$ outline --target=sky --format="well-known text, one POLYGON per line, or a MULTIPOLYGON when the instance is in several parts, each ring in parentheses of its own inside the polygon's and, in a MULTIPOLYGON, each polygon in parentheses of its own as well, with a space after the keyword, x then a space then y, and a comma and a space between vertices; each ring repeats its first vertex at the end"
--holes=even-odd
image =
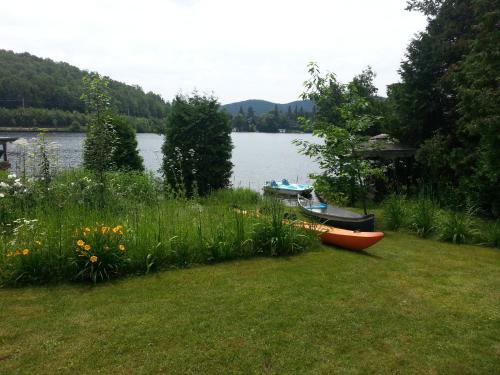
POLYGON ((375 82, 380 95, 385 95, 387 85, 399 81, 398 70, 407 46, 415 33, 425 30, 426 20, 420 13, 404 11, 406 0, 141 0, 34 0, 12 1, 0 0, 0 48, 20 52, 25 52, 59 61, 64 61, 83 69, 97 72, 128 84, 140 85, 145 91, 154 91, 170 101, 177 93, 189 94, 192 90, 217 96, 223 104, 248 99, 261 99, 282 103, 286 103, 298 99, 306 79, 308 62, 315 61, 323 72, 334 72, 341 82, 347 82, 369 64, 377 74, 375 82))

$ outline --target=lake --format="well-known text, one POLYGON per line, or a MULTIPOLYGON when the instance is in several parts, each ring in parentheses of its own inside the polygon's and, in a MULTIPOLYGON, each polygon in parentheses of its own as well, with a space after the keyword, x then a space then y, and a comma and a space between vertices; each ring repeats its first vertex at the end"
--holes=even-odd
MULTIPOLYGON (((234 146, 232 157, 233 166, 232 182, 234 187, 248 187, 255 190, 260 190, 264 183, 272 179, 286 178, 291 182, 297 182, 310 183, 308 176, 311 172, 319 172, 319 166, 309 157, 299 154, 298 149, 291 141, 298 139, 318 142, 318 139, 310 134, 244 133, 232 133, 232 139, 234 146)), ((81 133, 49 133, 47 137, 49 141, 59 143, 59 152, 60 164, 66 168, 76 167, 81 164, 82 154, 82 147, 85 134, 81 133)), ((139 133, 137 139, 140 153, 144 160, 146 169, 158 173, 162 159, 161 147, 163 142, 163 136, 149 133, 139 133)), ((29 140, 36 136, 36 133, 0 133, 0 137, 17 137, 29 140)), ((17 152, 15 145, 9 144, 9 158, 15 170, 17 152)))

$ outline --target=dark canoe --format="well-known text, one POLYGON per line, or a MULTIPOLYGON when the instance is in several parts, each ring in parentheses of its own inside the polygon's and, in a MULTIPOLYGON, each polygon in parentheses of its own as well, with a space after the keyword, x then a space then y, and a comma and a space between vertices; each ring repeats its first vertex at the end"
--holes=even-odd
POLYGON ((375 218, 373 214, 365 215, 360 214, 337 207, 326 204, 319 204, 298 196, 298 205, 302 211, 307 215, 318 219, 323 223, 332 226, 345 229, 362 231, 367 232, 373 232, 375 225, 375 218))

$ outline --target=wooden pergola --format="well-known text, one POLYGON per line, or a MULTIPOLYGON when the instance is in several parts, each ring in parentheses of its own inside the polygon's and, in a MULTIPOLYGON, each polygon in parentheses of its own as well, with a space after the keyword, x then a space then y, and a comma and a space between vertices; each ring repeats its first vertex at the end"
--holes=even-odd
POLYGON ((387 134, 380 134, 370 138, 363 146, 361 152, 365 158, 372 159, 391 160, 414 158, 416 151, 416 149, 400 143, 398 140, 391 137, 387 134))
POLYGON ((392 184, 395 191, 399 192, 399 185, 403 185, 409 186, 412 173, 411 171, 414 167, 414 159, 417 149, 403 144, 396 139, 386 134, 379 134, 369 139, 363 146, 360 151, 364 158, 378 161, 387 166, 391 166, 387 172, 387 183, 378 182, 377 190, 382 191, 387 190, 386 184, 392 184))

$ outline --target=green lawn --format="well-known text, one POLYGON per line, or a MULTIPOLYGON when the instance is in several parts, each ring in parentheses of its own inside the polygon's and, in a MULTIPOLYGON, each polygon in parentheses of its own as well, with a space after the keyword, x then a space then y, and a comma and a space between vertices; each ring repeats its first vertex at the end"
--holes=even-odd
POLYGON ((500 374, 500 254, 498 250, 423 240, 411 235, 389 233, 384 240, 364 254, 325 248, 289 258, 261 258, 159 273, 144 277, 135 277, 94 287, 77 285, 0 290, 0 374, 102 373, 107 374, 165 373, 172 374, 291 374, 300 373, 323 374, 345 373, 500 374))

